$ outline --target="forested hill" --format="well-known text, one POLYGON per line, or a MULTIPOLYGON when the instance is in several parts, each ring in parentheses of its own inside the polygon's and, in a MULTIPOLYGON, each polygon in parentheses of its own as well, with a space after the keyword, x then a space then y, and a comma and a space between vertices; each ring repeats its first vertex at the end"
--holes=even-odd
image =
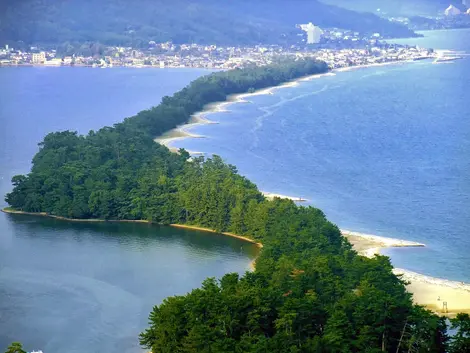
POLYGON ((462 0, 392 0, 394 1, 386 0, 321 0, 325 3, 359 11, 365 11, 375 13, 379 13, 397 16, 404 16, 409 17, 418 15, 429 16, 435 16, 439 14, 443 14, 444 10, 451 4, 460 8, 465 9, 462 3, 462 0))
POLYGON ((460 315, 453 323, 458 332, 449 349, 445 320, 413 304, 403 282, 393 274, 389 258, 381 256, 370 259, 357 255, 335 225, 327 221, 323 213, 312 207, 301 207, 288 200, 267 201, 254 184, 239 174, 234 166, 225 164, 220 157, 188 159, 188 152, 172 153, 165 147, 154 143, 153 134, 165 131, 188 119, 190 115, 207 103, 223 99, 230 93, 238 93, 279 83, 305 75, 326 72, 326 64, 307 60, 280 62, 267 67, 218 72, 196 80, 172 97, 165 97, 159 106, 127 119, 123 123, 81 136, 69 131, 53 133, 46 136, 33 160, 32 172, 26 176, 13 176, 14 189, 5 200, 16 209, 78 218, 143 219, 162 224, 175 223, 196 225, 247 236, 262 242, 264 246, 256 264, 256 271, 245 275, 227 274, 219 282, 210 278, 186 296, 169 297, 151 311, 149 328, 139 336, 141 344, 154 352, 206 353, 225 352, 252 352, 399 353, 412 352, 451 353, 465 352, 470 322, 468 315, 460 315))
POLYGON ((66 42, 78 43, 90 41, 111 45, 144 46, 151 40, 158 42, 172 41, 176 43, 191 43, 231 45, 235 44, 282 43, 296 37, 295 24, 312 22, 323 27, 337 27, 367 33, 378 32, 385 36, 398 37, 414 35, 412 31, 401 25, 391 23, 374 15, 360 13, 324 4, 316 0, 244 0, 230 1, 208 0, 138 0, 134 1, 118 0, 4 0, 0 2, 0 44, 23 42, 27 44, 46 44, 57 45, 66 42))

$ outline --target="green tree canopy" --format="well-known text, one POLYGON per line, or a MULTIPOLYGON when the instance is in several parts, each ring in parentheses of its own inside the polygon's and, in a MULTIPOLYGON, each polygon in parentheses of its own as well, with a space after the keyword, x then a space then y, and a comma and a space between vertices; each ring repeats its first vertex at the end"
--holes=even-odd
POLYGON ((7 349, 5 353, 25 353, 27 352, 23 350, 22 345, 21 343, 17 342, 13 342, 7 349))
MULTIPOLYGON (((256 262, 256 272, 241 275, 230 273, 219 280, 209 279, 186 295, 167 298, 153 309, 149 317, 149 326, 140 336, 141 345, 155 352, 314 352, 337 353, 388 352, 392 353, 417 352, 445 353, 448 345, 445 322, 436 315, 413 304, 401 278, 394 275, 388 257, 379 256, 369 259, 358 255, 336 226, 327 220, 323 212, 313 207, 300 207, 290 200, 281 199, 267 200, 252 182, 239 174, 235 166, 226 164, 220 156, 191 158, 183 149, 178 155, 153 141, 153 137, 187 121, 206 104, 223 100, 229 95, 279 84, 302 76, 324 72, 328 69, 325 64, 309 60, 277 62, 265 67, 254 67, 210 74, 195 81, 171 97, 164 97, 160 105, 141 112, 119 124, 82 136, 69 131, 51 133, 46 136, 33 160, 31 172, 26 176, 13 176, 14 189, 5 199, 14 209, 75 218, 92 218, 126 220, 146 220, 162 224, 176 223, 202 226, 222 232, 233 232, 263 243, 263 248, 256 262)), ((452 344, 453 352, 464 352, 468 347, 468 316, 461 316, 452 322, 459 332, 452 344)))

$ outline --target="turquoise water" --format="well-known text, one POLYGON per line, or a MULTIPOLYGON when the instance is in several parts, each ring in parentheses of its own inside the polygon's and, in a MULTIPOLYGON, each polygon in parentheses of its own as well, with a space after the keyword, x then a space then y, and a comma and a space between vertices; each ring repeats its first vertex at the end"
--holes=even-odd
MULTIPOLYGON (((324 210, 328 217, 342 228, 362 232, 417 241, 427 244, 426 248, 395 249, 386 251, 396 266, 432 276, 470 282, 470 182, 470 128, 468 106, 470 99, 470 57, 446 64, 433 64, 429 61, 354 70, 301 83, 296 87, 275 90, 273 95, 255 96, 250 98, 250 103, 240 103, 229 106, 227 112, 210 114, 208 118, 221 123, 196 127, 190 131, 204 135, 206 139, 186 139, 173 144, 192 150, 219 154, 257 184, 261 190, 306 198, 314 205, 324 210)), ((470 51, 470 30, 427 32, 427 37, 411 41, 420 46, 470 51)))
MULTIPOLYGON (((257 251, 253 246, 238 239, 208 233, 139 224, 80 224, 36 217, 0 214, 0 351, 4 351, 11 341, 21 341, 27 350, 41 349, 45 352, 66 352, 87 353, 118 352, 122 353, 141 352, 138 342, 138 335, 147 325, 147 318, 153 306, 168 296, 185 293, 199 286, 206 277, 219 277, 228 272, 245 272, 257 251)), ((0 68, 0 193, 2 197, 0 205, 4 205, 3 196, 11 187, 9 180, 13 174, 28 172, 31 159, 44 135, 52 131, 70 129, 83 133, 120 121, 125 117, 158 103, 162 96, 171 94, 208 71, 199 70, 113 69, 106 70, 86 68, 0 68)))

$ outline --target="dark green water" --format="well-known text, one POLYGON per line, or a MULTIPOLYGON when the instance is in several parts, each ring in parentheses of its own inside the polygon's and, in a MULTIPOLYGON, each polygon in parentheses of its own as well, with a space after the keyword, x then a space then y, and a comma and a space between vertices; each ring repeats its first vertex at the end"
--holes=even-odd
POLYGON ((140 352, 138 333, 147 326, 147 317, 154 304, 158 304, 167 296, 183 294, 200 285, 201 281, 210 276, 219 277, 228 272, 241 272, 248 270, 250 261, 256 256, 257 250, 255 246, 237 239, 209 233, 145 224, 91 223, 76 223, 31 216, 9 215, 0 213, 0 352, 13 340, 22 341, 27 349, 42 349, 45 353, 60 352, 90 353, 95 352, 140 352))

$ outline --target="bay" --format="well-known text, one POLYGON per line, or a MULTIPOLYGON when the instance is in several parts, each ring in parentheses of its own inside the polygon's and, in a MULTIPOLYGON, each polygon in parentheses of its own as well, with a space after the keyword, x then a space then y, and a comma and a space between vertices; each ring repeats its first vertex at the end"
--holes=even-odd
MULTIPOLYGON (((470 282, 470 237, 467 232, 470 227, 470 130, 468 107, 470 99, 470 57, 450 63, 435 64, 425 61, 353 70, 302 82, 298 86, 273 90, 273 95, 251 96, 248 103, 239 103, 228 106, 226 112, 212 113, 206 117, 220 124, 197 126, 189 131, 206 136, 202 139, 187 139, 174 142, 173 146, 220 155, 265 191, 305 198, 313 205, 323 210, 329 219, 344 229, 426 243, 426 248, 389 249, 385 251, 395 266, 435 277, 470 282)), ((425 32, 426 37, 411 40, 409 44, 470 52, 470 30, 425 32)))
MULTIPOLYGON (((160 303, 165 297, 185 293, 196 287, 207 277, 219 277, 229 272, 245 272, 258 251, 254 246, 241 240, 209 233, 141 224, 101 223, 75 223, 30 216, 8 215, 0 213, 0 351, 13 341, 21 341, 27 350, 41 349, 45 352, 141 352, 138 342, 138 335, 147 325, 147 318, 153 306, 160 303)), ((0 205, 4 206, 3 195, 11 189, 10 179, 13 175, 29 171, 31 159, 38 149, 37 145, 47 133, 60 130, 75 130, 82 133, 121 121, 126 117, 157 104, 164 95, 170 95, 209 71, 186 69, 170 70, 115 68, 111 69, 18 67, 20 68, 0 68, 0 193, 2 197, 0 205)))

